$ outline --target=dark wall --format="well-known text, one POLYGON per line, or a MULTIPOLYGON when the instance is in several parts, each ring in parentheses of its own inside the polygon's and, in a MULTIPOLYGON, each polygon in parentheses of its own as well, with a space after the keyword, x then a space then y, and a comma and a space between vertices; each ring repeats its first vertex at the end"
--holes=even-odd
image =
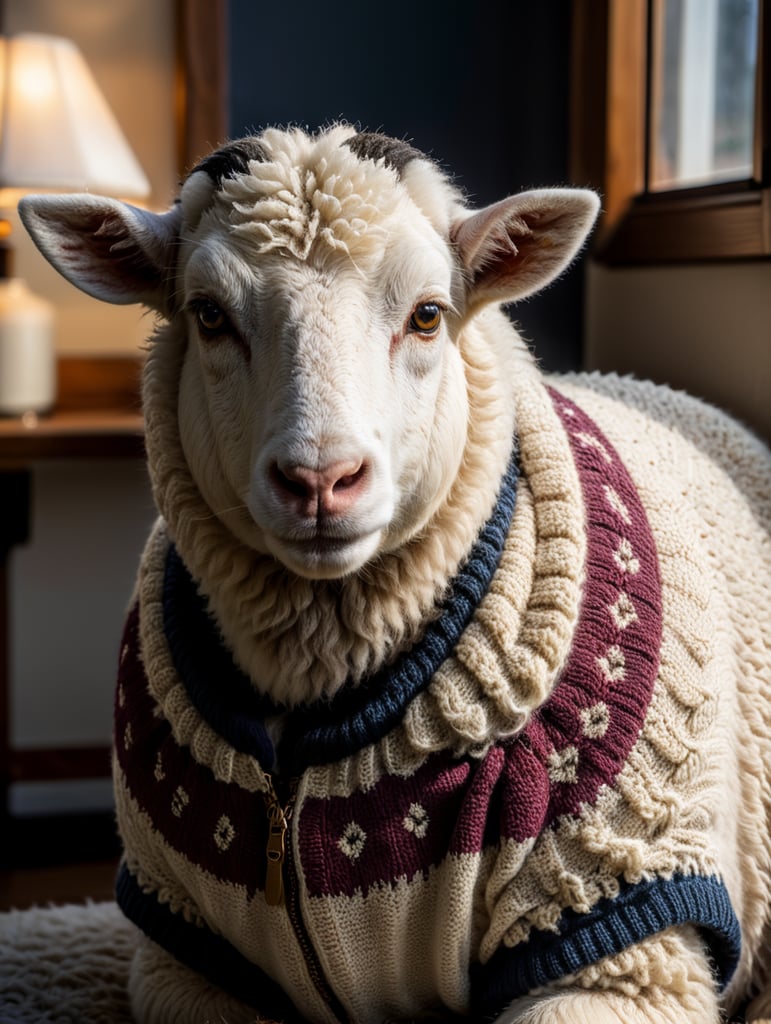
MULTIPOLYGON (((230 0, 230 133, 235 136, 270 125, 295 123, 312 129, 338 119, 409 140, 452 172, 475 205, 484 205, 526 187, 567 184, 570 5, 564 0, 462 0, 392 0, 388 3, 326 4, 311 0, 267 4, 252 0, 230 0)), ((512 309, 512 314, 547 369, 567 369, 579 366, 581 351, 581 271, 578 267, 544 293, 512 309)))

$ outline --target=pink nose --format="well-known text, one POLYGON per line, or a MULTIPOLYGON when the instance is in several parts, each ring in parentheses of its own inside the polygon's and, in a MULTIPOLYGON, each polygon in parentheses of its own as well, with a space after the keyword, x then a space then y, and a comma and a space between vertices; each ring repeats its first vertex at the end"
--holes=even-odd
POLYGON ((343 515, 354 505, 365 489, 368 472, 366 462, 340 461, 318 470, 296 465, 284 466, 274 463, 270 470, 271 482, 280 499, 301 517, 314 519, 343 515))

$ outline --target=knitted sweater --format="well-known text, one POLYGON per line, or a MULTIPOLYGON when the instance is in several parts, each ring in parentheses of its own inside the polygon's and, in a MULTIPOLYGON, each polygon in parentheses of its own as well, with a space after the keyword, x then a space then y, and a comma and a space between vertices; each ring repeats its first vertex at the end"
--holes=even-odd
POLYGON ((258 694, 232 660, 188 572, 159 521, 144 553, 136 600, 126 626, 116 701, 115 775, 119 823, 126 849, 117 896, 126 916, 175 956, 268 1017, 279 1020, 379 1022, 432 1011, 482 1019, 528 991, 581 969, 673 924, 692 922, 702 931, 721 987, 727 985, 740 960, 745 918, 754 944, 760 931, 739 879, 753 853, 736 843, 740 765, 769 774, 761 739, 770 723, 735 713, 768 698, 769 556, 761 531, 752 459, 762 449, 725 419, 672 392, 617 379, 583 379, 519 399, 518 444, 493 512, 435 618, 412 649, 360 686, 286 715, 277 751, 266 726, 281 710, 258 694), (724 467, 702 451, 716 431, 724 467), (694 435, 689 441, 670 425, 675 415, 694 435), (745 477, 744 494, 730 476, 745 477))

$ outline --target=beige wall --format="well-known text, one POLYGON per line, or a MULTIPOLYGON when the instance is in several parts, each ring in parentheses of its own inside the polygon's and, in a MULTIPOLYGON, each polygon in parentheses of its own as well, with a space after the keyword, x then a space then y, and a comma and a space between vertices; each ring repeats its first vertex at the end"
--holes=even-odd
MULTIPOLYGON (((19 747, 109 743, 112 729, 112 698, 121 630, 140 552, 154 514, 145 468, 140 461, 39 463, 33 468, 32 542, 13 551, 10 564, 12 741, 19 747)), ((174 193, 176 178, 173 108, 174 62, 173 0, 6 0, 6 32, 39 31, 68 36, 80 47, 153 185, 152 206, 165 207, 174 193)), ((139 306, 113 307, 90 299, 59 278, 39 255, 16 222, 17 269, 35 291, 55 302, 59 351, 73 353, 137 351, 152 323, 139 306)), ((24 812, 100 806, 110 801, 109 783, 17 784, 11 793, 13 809, 24 812)))
POLYGON ((586 364, 589 369, 614 370, 669 383, 723 406, 771 441, 771 261, 735 262, 721 264, 611 269, 591 263, 587 276, 586 337, 586 364))
MULTIPOLYGON (((148 205, 164 209, 173 197, 177 180, 174 108, 174 0, 5 0, 5 31, 10 34, 26 31, 42 32, 69 37, 80 49, 153 186, 148 205)), ((139 306, 110 307, 87 297, 59 277, 38 254, 13 213, 17 274, 25 279, 32 289, 54 303, 56 316, 56 338, 58 351, 71 354, 135 352, 149 333, 150 322, 139 306)))

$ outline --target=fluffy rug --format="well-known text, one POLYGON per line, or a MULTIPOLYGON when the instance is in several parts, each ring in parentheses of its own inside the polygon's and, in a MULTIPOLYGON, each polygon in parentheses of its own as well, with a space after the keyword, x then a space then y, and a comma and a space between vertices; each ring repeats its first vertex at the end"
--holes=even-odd
POLYGON ((133 927, 123 916, 114 903, 104 902, 0 913, 0 1024, 125 1024, 131 1023, 126 990, 131 950, 135 940, 133 927))

